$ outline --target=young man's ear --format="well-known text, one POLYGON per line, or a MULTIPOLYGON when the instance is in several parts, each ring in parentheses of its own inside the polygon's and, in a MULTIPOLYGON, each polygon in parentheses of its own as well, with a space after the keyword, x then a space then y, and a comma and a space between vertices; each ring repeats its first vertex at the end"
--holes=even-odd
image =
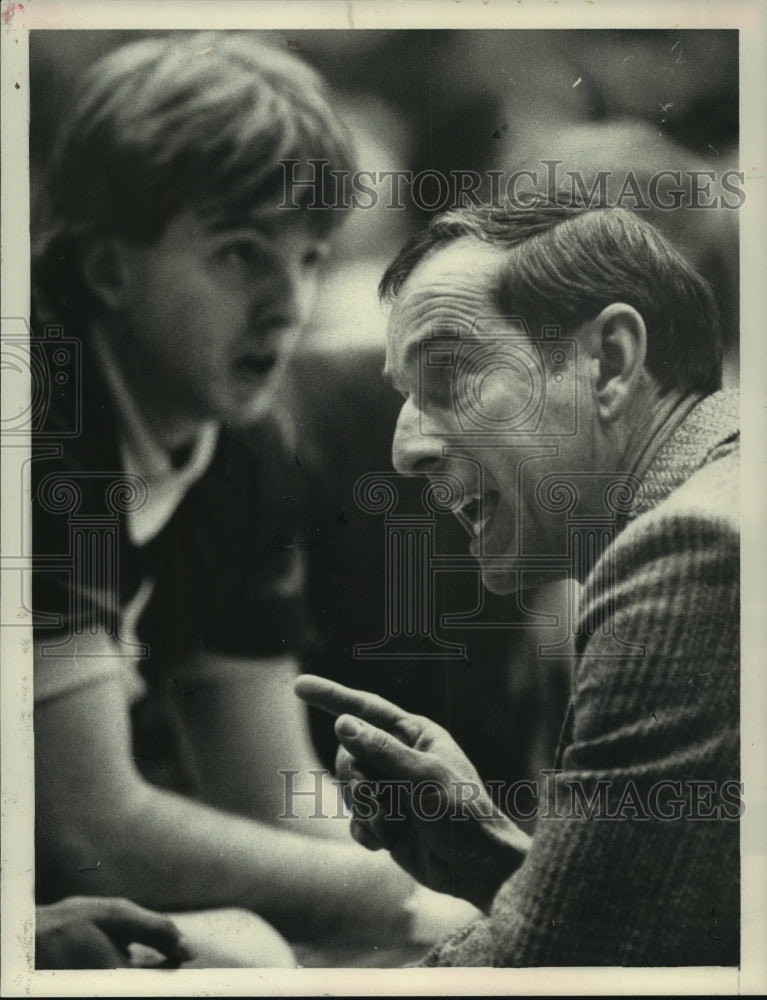
POLYGON ((114 239, 106 236, 92 236, 87 238, 82 248, 82 259, 83 277, 91 294, 110 312, 120 311, 124 303, 124 263, 120 248, 114 239))
POLYGON ((647 348, 647 332, 643 318, 632 306, 622 303, 613 303, 603 309, 591 323, 592 365, 592 389, 599 414, 604 421, 611 422, 624 415, 630 401, 644 380, 647 348))

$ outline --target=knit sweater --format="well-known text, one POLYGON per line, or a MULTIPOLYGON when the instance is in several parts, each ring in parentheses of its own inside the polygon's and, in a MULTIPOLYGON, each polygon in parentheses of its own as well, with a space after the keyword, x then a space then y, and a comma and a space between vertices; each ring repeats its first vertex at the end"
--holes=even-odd
POLYGON ((585 584, 581 609, 581 631, 574 668, 570 729, 559 772, 549 776, 548 797, 526 860, 499 890, 489 913, 433 949, 423 964, 444 966, 679 965, 738 965, 739 958, 739 816, 742 810, 739 778, 739 564, 737 395, 718 393, 699 402, 661 448, 643 478, 643 486, 623 530, 593 568, 585 584), (616 656, 612 635, 631 645, 629 655, 616 656))

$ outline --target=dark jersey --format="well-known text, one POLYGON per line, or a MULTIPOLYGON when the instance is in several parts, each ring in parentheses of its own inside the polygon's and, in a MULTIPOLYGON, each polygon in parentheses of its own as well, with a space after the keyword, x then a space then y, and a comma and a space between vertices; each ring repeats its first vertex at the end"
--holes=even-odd
POLYGON ((191 485, 163 530, 143 546, 132 543, 127 526, 129 511, 145 502, 146 486, 140 478, 121 469, 117 412, 101 373, 87 353, 87 343, 80 343, 81 363, 62 384, 51 382, 53 389, 33 435, 32 492, 34 637, 56 660, 77 653, 77 637, 106 633, 125 657, 139 652, 148 678, 156 671, 169 670, 201 651, 246 658, 270 657, 300 650, 305 635, 302 593, 301 484, 302 470, 286 451, 283 435, 275 419, 245 429, 221 428, 212 460, 203 475, 191 485), (124 611, 147 580, 153 590, 136 628, 139 647, 125 634, 124 611))

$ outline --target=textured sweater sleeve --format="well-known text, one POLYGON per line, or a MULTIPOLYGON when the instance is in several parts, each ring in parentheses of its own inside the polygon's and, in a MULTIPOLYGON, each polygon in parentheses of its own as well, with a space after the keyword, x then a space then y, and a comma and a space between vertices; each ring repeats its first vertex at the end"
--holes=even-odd
POLYGON ((586 586, 580 627, 585 634, 574 672, 573 735, 559 772, 545 776, 537 829, 527 860, 499 891, 490 914, 432 950, 424 964, 483 966, 618 965, 729 965, 738 963, 739 891, 739 624, 737 524, 721 510, 738 511, 731 494, 736 471, 729 478, 719 471, 702 470, 655 510, 637 519, 608 551, 586 586), (616 656, 615 637, 633 646, 616 656))

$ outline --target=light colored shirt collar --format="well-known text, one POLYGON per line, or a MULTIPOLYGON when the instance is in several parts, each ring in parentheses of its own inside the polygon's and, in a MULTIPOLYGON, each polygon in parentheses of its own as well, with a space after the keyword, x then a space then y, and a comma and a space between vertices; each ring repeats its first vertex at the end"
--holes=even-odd
POLYGON ((214 421, 203 424, 191 445, 188 458, 182 466, 174 466, 169 454, 156 437, 142 416, 105 336, 95 332, 93 340, 106 382, 114 399, 120 427, 120 454, 125 471, 140 475, 147 484, 147 500, 140 509, 128 511, 127 528, 130 540, 137 545, 143 545, 155 537, 170 520, 188 490, 206 471, 213 457, 220 427, 214 421))

